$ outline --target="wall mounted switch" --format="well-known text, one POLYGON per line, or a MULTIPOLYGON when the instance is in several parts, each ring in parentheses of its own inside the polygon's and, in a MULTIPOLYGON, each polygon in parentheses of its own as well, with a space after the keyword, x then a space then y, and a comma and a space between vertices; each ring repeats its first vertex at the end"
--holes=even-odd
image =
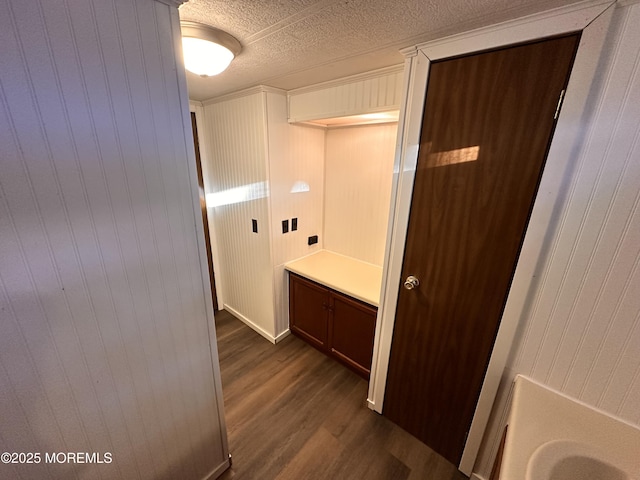
POLYGON ((297 225, 298 221, 297 217, 291 219, 291 231, 296 231, 297 229, 297 225))
POLYGON ((282 221, 282 233, 284 234, 288 232, 289 230, 289 221, 288 219, 282 221))
POLYGON ((258 226, 257 221, 256 219, 252 219, 252 232, 254 233, 258 233, 258 226))

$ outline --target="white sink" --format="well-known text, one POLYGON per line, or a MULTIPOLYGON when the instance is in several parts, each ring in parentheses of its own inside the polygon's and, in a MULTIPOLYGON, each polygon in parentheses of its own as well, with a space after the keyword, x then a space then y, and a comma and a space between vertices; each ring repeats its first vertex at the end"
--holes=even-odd
POLYGON ((555 480, 633 480, 630 475, 604 459, 600 451, 590 445, 569 440, 556 440, 546 442, 535 451, 527 463, 526 480, 536 480, 540 479, 555 480))
POLYGON ((523 376, 516 376, 500 478, 508 480, 640 480, 640 428, 625 422, 543 386, 523 376))

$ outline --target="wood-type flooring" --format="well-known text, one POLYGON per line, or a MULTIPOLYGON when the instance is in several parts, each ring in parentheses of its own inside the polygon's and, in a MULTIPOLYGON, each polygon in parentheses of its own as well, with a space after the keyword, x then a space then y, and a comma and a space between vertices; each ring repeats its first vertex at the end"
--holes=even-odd
POLYGON ((467 478, 450 463, 400 428, 366 407, 367 385, 365 380, 294 336, 290 336, 274 346, 226 311, 220 311, 215 314, 228 436, 233 465, 220 478, 224 480, 290 480, 337 479, 352 480, 462 480, 467 478))

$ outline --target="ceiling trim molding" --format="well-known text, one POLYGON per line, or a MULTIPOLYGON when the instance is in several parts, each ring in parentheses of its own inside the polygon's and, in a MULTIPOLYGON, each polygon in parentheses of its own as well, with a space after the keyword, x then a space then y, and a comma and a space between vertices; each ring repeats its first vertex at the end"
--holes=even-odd
POLYGON ((157 2, 162 3, 169 6, 173 6, 177 8, 181 6, 183 4, 188 2, 190 0, 154 0, 157 2))
POLYGON ((288 91, 263 85, 256 86, 234 92, 202 101, 201 104, 204 106, 219 103, 230 100, 244 97, 252 95, 259 93, 271 93, 281 95, 286 95, 288 91))
POLYGON ((406 47, 399 50, 400 53, 406 58, 410 58, 416 56, 418 53, 418 49, 415 45, 410 47, 406 47))
MULTIPOLYGON (((573 15, 582 15, 580 19, 572 18, 575 31, 584 29, 594 18, 594 10, 601 10, 595 17, 601 14, 614 4, 616 0, 586 0, 581 2, 536 13, 515 19, 457 34, 415 45, 416 49, 424 51, 431 60, 443 58, 433 53, 441 50, 445 51, 449 50, 451 44, 466 42, 473 43, 473 38, 490 34, 496 34, 497 42, 500 43, 499 33, 503 31, 512 30, 522 27, 526 28, 538 22, 545 22, 546 20, 563 17, 567 18, 573 15)), ((536 32, 531 32, 532 38, 538 38, 536 32)), ((566 25, 558 28, 566 33, 566 25)))
POLYGON ((288 95, 292 95, 321 90, 333 87, 364 80, 386 76, 390 74, 400 73, 404 71, 404 64, 400 64, 369 71, 319 83, 294 89, 288 91, 288 95))
POLYGON ((617 0, 617 7, 625 7, 640 3, 640 0, 617 0))

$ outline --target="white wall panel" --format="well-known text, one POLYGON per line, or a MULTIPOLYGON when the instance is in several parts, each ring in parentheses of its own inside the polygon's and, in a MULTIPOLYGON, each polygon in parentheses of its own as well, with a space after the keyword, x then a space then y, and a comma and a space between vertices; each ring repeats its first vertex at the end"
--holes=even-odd
POLYGON ((256 92, 206 104, 204 108, 205 113, 206 133, 204 140, 207 155, 205 172, 210 190, 207 194, 208 211, 214 223, 219 258, 221 285, 223 289, 224 305, 268 338, 272 339, 275 335, 273 305, 273 274, 271 258, 269 205, 269 188, 267 162, 266 118, 263 92, 256 92), (252 219, 257 219, 258 233, 252 233, 252 219))
POLYGON ((285 94, 266 93, 268 119, 267 123, 269 152, 270 199, 272 222, 272 241, 274 280, 276 336, 288 330, 288 295, 284 263, 309 254, 322 248, 323 234, 322 227, 323 209, 324 165, 325 132, 321 129, 288 124, 287 119, 287 106, 285 94), (292 218, 298 218, 298 230, 282 234, 282 220, 288 220, 290 229, 292 218), (319 244, 309 246, 307 240, 310 235, 319 235, 319 244))
POLYGON ((329 250, 382 267, 387 231, 397 124, 388 124, 329 129, 326 136, 325 181, 325 211, 324 230, 325 236, 324 247, 329 250))
POLYGON ((403 65, 378 70, 333 81, 293 90, 288 93, 289 99, 289 122, 299 122, 332 117, 346 116, 390 110, 399 109, 402 98, 403 65))
POLYGON ((1 478, 203 478, 226 463, 226 443, 216 389, 217 359, 209 341, 216 336, 209 329, 196 227, 193 156, 185 131, 186 89, 174 51, 179 18, 176 9, 153 1, 7 1, 3 2, 0 29, 0 199, 0 450, 11 452, 111 452, 114 460, 109 464, 74 464, 0 465, 1 478))
POLYGON ((640 4, 617 9, 597 84, 601 86, 591 99, 591 115, 584 124, 584 142, 580 147, 566 193, 566 200, 558 216, 558 226, 531 296, 532 300, 512 350, 497 399, 476 471, 488 478, 508 409, 511 382, 515 374, 521 373, 636 425, 640 424, 640 276, 640 120, 638 113, 640 93, 640 4))
POLYGON ((285 93, 263 86, 205 102, 204 131, 200 136, 206 153, 203 168, 209 208, 217 242, 220 283, 225 307, 273 342, 288 330, 288 297, 284 263, 325 248, 372 263, 382 265, 390 199, 392 168, 397 126, 393 124, 345 128, 332 130, 290 124, 287 120, 287 103, 285 93), (282 234, 282 220, 288 220, 290 230, 293 217, 298 219, 298 230, 282 234), (310 235, 319 235, 319 243, 310 247, 306 241, 310 235), (254 217, 258 222, 259 234, 251 233, 251 221, 254 217), (331 183, 325 186, 325 175, 331 178, 331 183), (237 202, 237 195, 250 197, 237 202))

